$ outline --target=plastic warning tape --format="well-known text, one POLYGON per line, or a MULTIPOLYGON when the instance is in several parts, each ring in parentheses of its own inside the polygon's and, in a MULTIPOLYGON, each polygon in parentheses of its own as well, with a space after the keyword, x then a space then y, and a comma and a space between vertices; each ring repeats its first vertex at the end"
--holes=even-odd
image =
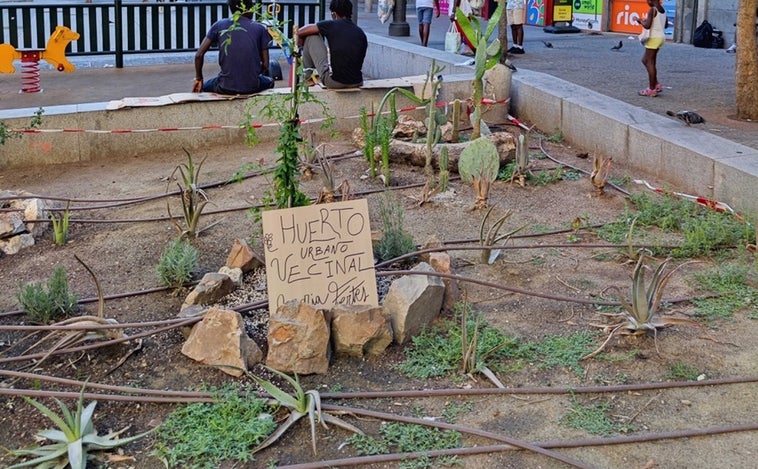
MULTIPOLYGON (((10 132, 25 134, 71 133, 102 134, 124 134, 143 133, 166 132, 191 131, 219 130, 226 129, 240 130, 249 127, 241 125, 204 125, 201 126, 163 127, 159 128, 139 129, 115 129, 107 130, 85 129, 44 129, 34 128, 10 129, 10 132)), ((491 105, 504 104, 508 102, 509 98, 498 100, 482 99, 482 104, 487 105, 491 105)), ((280 125, 277 121, 273 123, 256 123, 249 126, 255 129, 266 127, 277 127, 280 125)), ((327 118, 315 118, 300 120, 298 124, 310 124, 323 122, 327 118)), ((426 106, 413 106, 398 109, 398 112, 411 112, 419 110, 424 110, 426 106)), ((436 103, 436 107, 443 108, 451 104, 448 102, 436 103)), ((362 116, 356 115, 354 116, 347 116, 343 119, 358 119, 362 116)), ((376 114, 366 114, 370 117, 374 117, 376 114)), ((383 114, 388 114, 388 111, 383 114)))

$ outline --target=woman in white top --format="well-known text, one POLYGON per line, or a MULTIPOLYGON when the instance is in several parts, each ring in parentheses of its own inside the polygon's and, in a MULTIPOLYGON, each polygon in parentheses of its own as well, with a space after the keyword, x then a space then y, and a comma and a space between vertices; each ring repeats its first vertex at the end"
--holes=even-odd
POLYGON ((657 55, 659 50, 665 42, 665 36, 664 32, 667 22, 665 11, 659 0, 647 0, 650 9, 643 21, 639 18, 635 18, 636 22, 642 25, 644 29, 650 30, 650 36, 644 44, 645 50, 642 61, 648 73, 649 87, 640 91, 638 95, 645 96, 654 97, 663 91, 662 85, 658 82, 657 75, 657 55))

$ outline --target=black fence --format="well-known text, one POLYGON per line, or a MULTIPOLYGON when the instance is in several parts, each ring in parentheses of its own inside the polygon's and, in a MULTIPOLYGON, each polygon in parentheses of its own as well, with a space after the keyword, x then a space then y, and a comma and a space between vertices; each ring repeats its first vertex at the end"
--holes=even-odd
MULTIPOLYGON (((0 44, 9 44, 18 49, 44 49, 50 35, 58 25, 65 26, 80 34, 80 38, 72 42, 67 50, 67 55, 74 56, 99 55, 116 55, 116 67, 123 67, 123 54, 149 53, 184 52, 196 50, 213 22, 230 15, 226 1, 149 2, 116 0, 108 3, 52 4, 14 3, 0 3, 0 44)), ((293 24, 298 26, 323 20, 326 12, 325 0, 287 0, 283 1, 262 1, 262 8, 277 16, 278 20, 284 23, 284 34, 291 38, 293 24)))

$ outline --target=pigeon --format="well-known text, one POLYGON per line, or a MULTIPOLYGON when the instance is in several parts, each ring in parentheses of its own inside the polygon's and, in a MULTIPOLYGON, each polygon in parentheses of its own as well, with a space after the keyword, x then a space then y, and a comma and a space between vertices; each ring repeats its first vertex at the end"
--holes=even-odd
POLYGON ((546 48, 553 48, 553 44, 551 42, 542 40, 544 41, 542 41, 546 48))
POLYGON ((670 111, 666 111, 667 115, 674 117, 682 121, 688 126, 692 124, 698 124, 706 122, 704 118, 696 112, 692 111, 680 111, 676 112, 670 111))
POLYGON ((623 47, 623 42, 621 41, 619 41, 619 43, 611 48, 611 50, 618 51, 623 47))

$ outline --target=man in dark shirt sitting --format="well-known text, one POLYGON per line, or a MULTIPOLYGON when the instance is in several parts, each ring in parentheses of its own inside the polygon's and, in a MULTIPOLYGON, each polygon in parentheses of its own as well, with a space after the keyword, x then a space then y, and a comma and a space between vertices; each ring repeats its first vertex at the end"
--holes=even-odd
POLYGON ((297 32, 297 42, 302 51, 303 65, 304 69, 315 70, 322 84, 328 88, 352 88, 361 86, 363 82, 362 68, 367 48, 367 38, 362 29, 352 22, 352 5, 351 0, 331 0, 329 7, 333 20, 327 20, 301 27, 297 32))
MULTIPOLYGON (((252 20, 252 12, 247 12, 240 16, 237 26, 233 27, 233 20, 229 18, 221 19, 212 25, 195 55, 195 78, 192 92, 213 92, 230 95, 241 94, 251 94, 274 87, 274 80, 267 76, 269 64, 269 44, 272 39, 266 27, 252 20), (220 73, 215 77, 203 82, 203 74, 204 56, 211 46, 217 46, 219 50, 219 59, 220 73)), ((229 7, 233 12, 244 11, 243 0, 228 0, 229 7)))

